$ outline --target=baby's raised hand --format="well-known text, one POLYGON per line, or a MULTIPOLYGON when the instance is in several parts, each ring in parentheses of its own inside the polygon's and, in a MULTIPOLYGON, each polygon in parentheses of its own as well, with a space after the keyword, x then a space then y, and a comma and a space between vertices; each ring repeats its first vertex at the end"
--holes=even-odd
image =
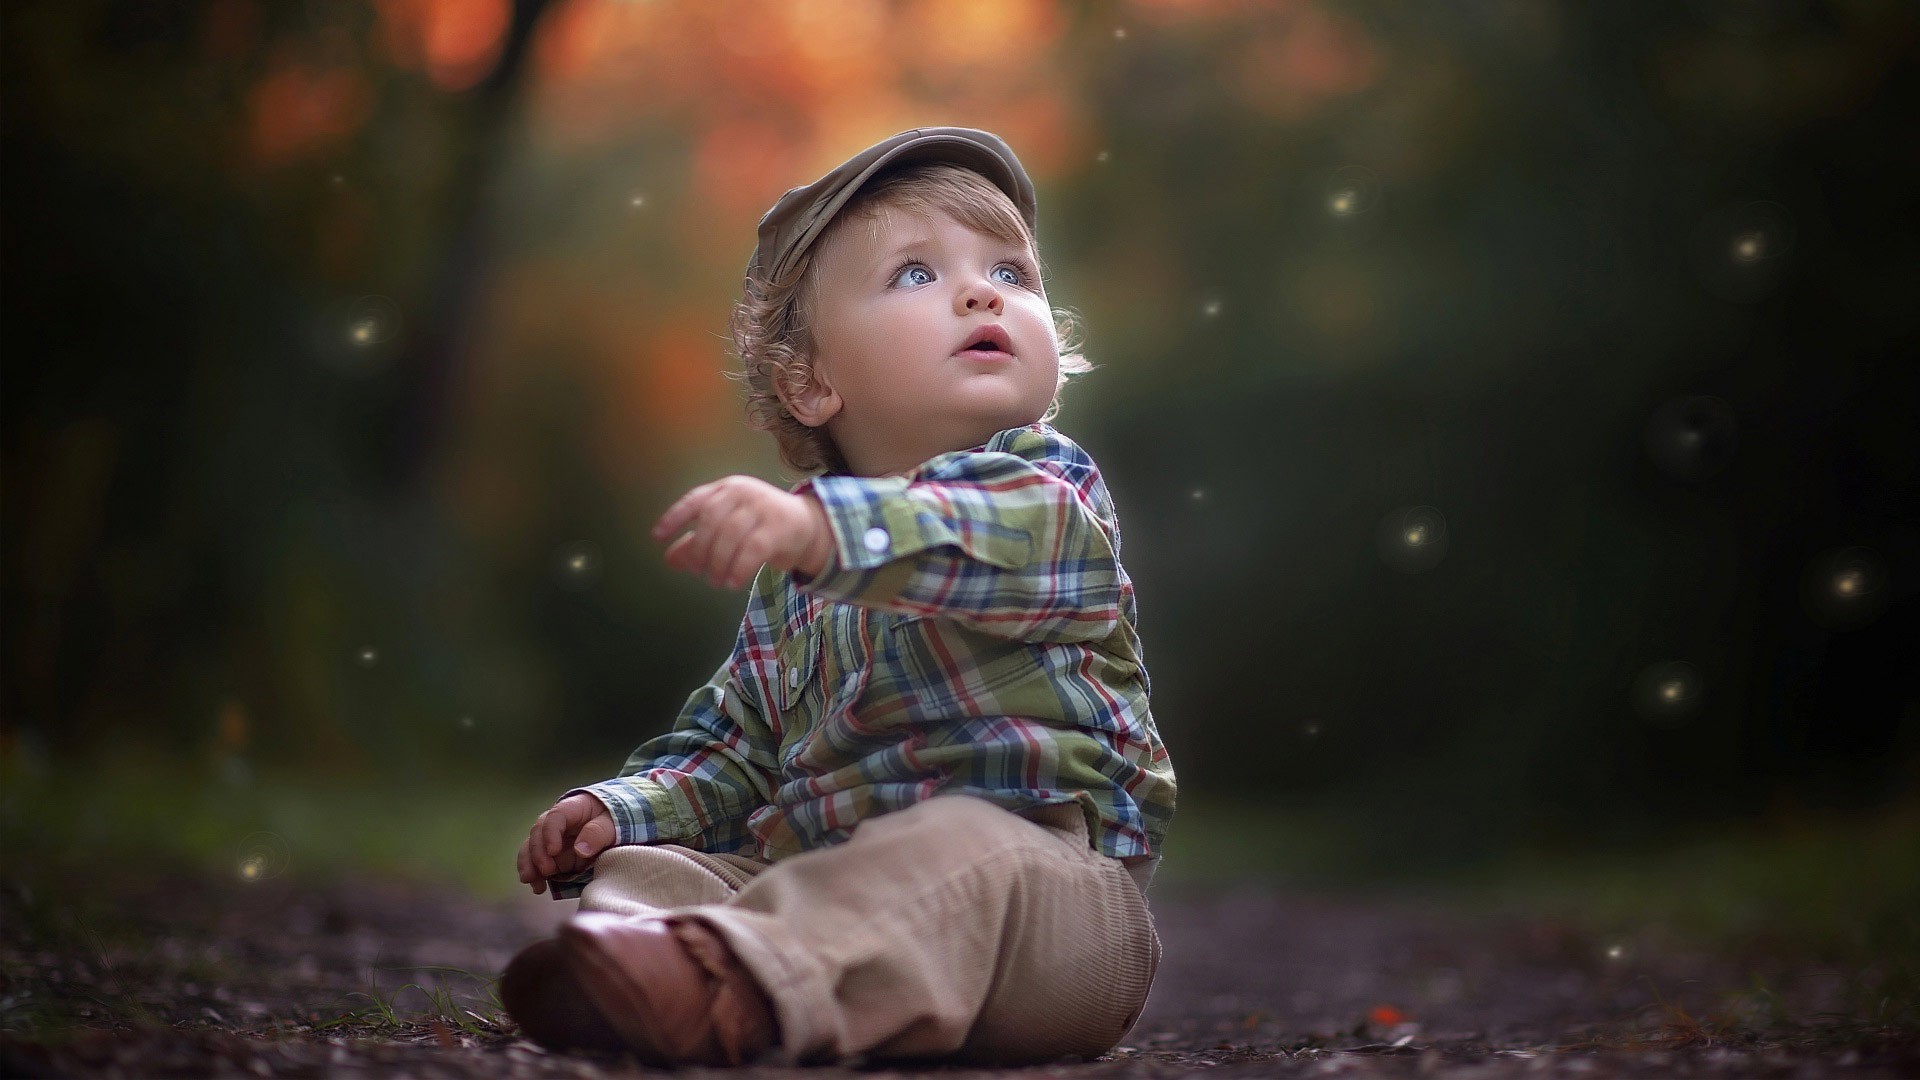
POLYGON ((544 892, 547 878, 560 874, 569 874, 583 868, 618 837, 612 818, 603 802, 591 794, 579 793, 563 798, 537 818, 518 854, 519 880, 530 885, 536 895, 544 892))
POLYGON ((668 566, 703 575, 716 587, 735 588, 751 580, 761 564, 814 576, 824 570, 833 551, 833 538, 824 508, 811 495, 796 495, 750 475, 735 474, 693 488, 667 509, 651 530, 655 540, 663 540, 684 527, 690 530, 668 546, 664 556, 668 566))

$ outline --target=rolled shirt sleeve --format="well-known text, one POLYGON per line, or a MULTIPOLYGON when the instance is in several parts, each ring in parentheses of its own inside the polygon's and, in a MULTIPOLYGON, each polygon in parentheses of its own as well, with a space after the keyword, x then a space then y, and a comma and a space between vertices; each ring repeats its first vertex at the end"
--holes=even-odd
POLYGON ((1042 424, 1003 432, 980 449, 940 454, 905 476, 820 475, 796 486, 795 494, 811 494, 823 506, 833 534, 833 555, 819 575, 793 574, 796 587, 835 600, 911 615, 948 618, 990 635, 1031 642, 1098 642, 1113 634, 1122 615, 1124 577, 1118 566, 1119 537, 1109 495, 1091 459, 1078 446, 1042 424))

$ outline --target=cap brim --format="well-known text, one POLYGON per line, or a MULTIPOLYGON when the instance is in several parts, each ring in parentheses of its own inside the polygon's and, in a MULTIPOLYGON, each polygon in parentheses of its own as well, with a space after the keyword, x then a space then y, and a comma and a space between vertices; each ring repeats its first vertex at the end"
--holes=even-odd
POLYGON ((806 251, 845 205, 876 175, 886 169, 924 161, 951 162, 981 173, 1012 200, 1030 230, 1036 230, 1036 198, 1030 179, 994 150, 971 138, 931 131, 886 150, 816 208, 810 221, 789 245, 780 263, 771 269, 770 277, 777 281, 800 253, 806 251))

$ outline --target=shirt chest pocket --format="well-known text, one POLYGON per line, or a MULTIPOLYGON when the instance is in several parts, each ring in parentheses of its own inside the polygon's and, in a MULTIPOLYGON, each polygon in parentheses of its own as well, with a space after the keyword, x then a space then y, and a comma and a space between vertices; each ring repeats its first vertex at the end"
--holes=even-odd
POLYGON ((819 634, 816 626, 810 623, 790 633, 778 650, 779 701, 784 715, 803 708, 803 700, 811 696, 816 696, 819 683, 819 634))

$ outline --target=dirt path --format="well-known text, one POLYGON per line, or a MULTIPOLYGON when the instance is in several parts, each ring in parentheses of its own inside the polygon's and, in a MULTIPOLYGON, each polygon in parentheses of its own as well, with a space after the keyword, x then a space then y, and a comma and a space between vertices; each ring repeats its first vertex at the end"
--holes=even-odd
MULTIPOLYGON (((1651 938, 1598 942, 1546 921, 1445 914, 1410 901, 1316 899, 1261 890, 1184 891, 1158 885, 1152 899, 1166 952, 1147 1012, 1122 1046, 1100 1060, 996 1072, 935 1067, 940 1076, 1160 1077, 1199 1071, 1228 1076, 1920 1076, 1920 1049, 1910 1024, 1898 1032, 1859 1021, 1814 1029, 1809 1018, 1846 1007, 1837 974, 1759 960, 1701 956, 1651 938), (1752 989, 1758 974, 1773 996, 1752 989)), ((489 983, 519 946, 546 931, 573 906, 530 896, 519 902, 485 903, 459 893, 373 882, 312 886, 127 875, 60 897, 7 881, 0 890, 0 1075, 224 1076, 229 1075, 601 1076, 635 1072, 631 1061, 543 1054, 502 1020, 489 983)), ((806 1077, 897 1075, 895 1069, 808 1068, 806 1077)), ((782 1070, 727 1071, 756 1077, 782 1070)))

